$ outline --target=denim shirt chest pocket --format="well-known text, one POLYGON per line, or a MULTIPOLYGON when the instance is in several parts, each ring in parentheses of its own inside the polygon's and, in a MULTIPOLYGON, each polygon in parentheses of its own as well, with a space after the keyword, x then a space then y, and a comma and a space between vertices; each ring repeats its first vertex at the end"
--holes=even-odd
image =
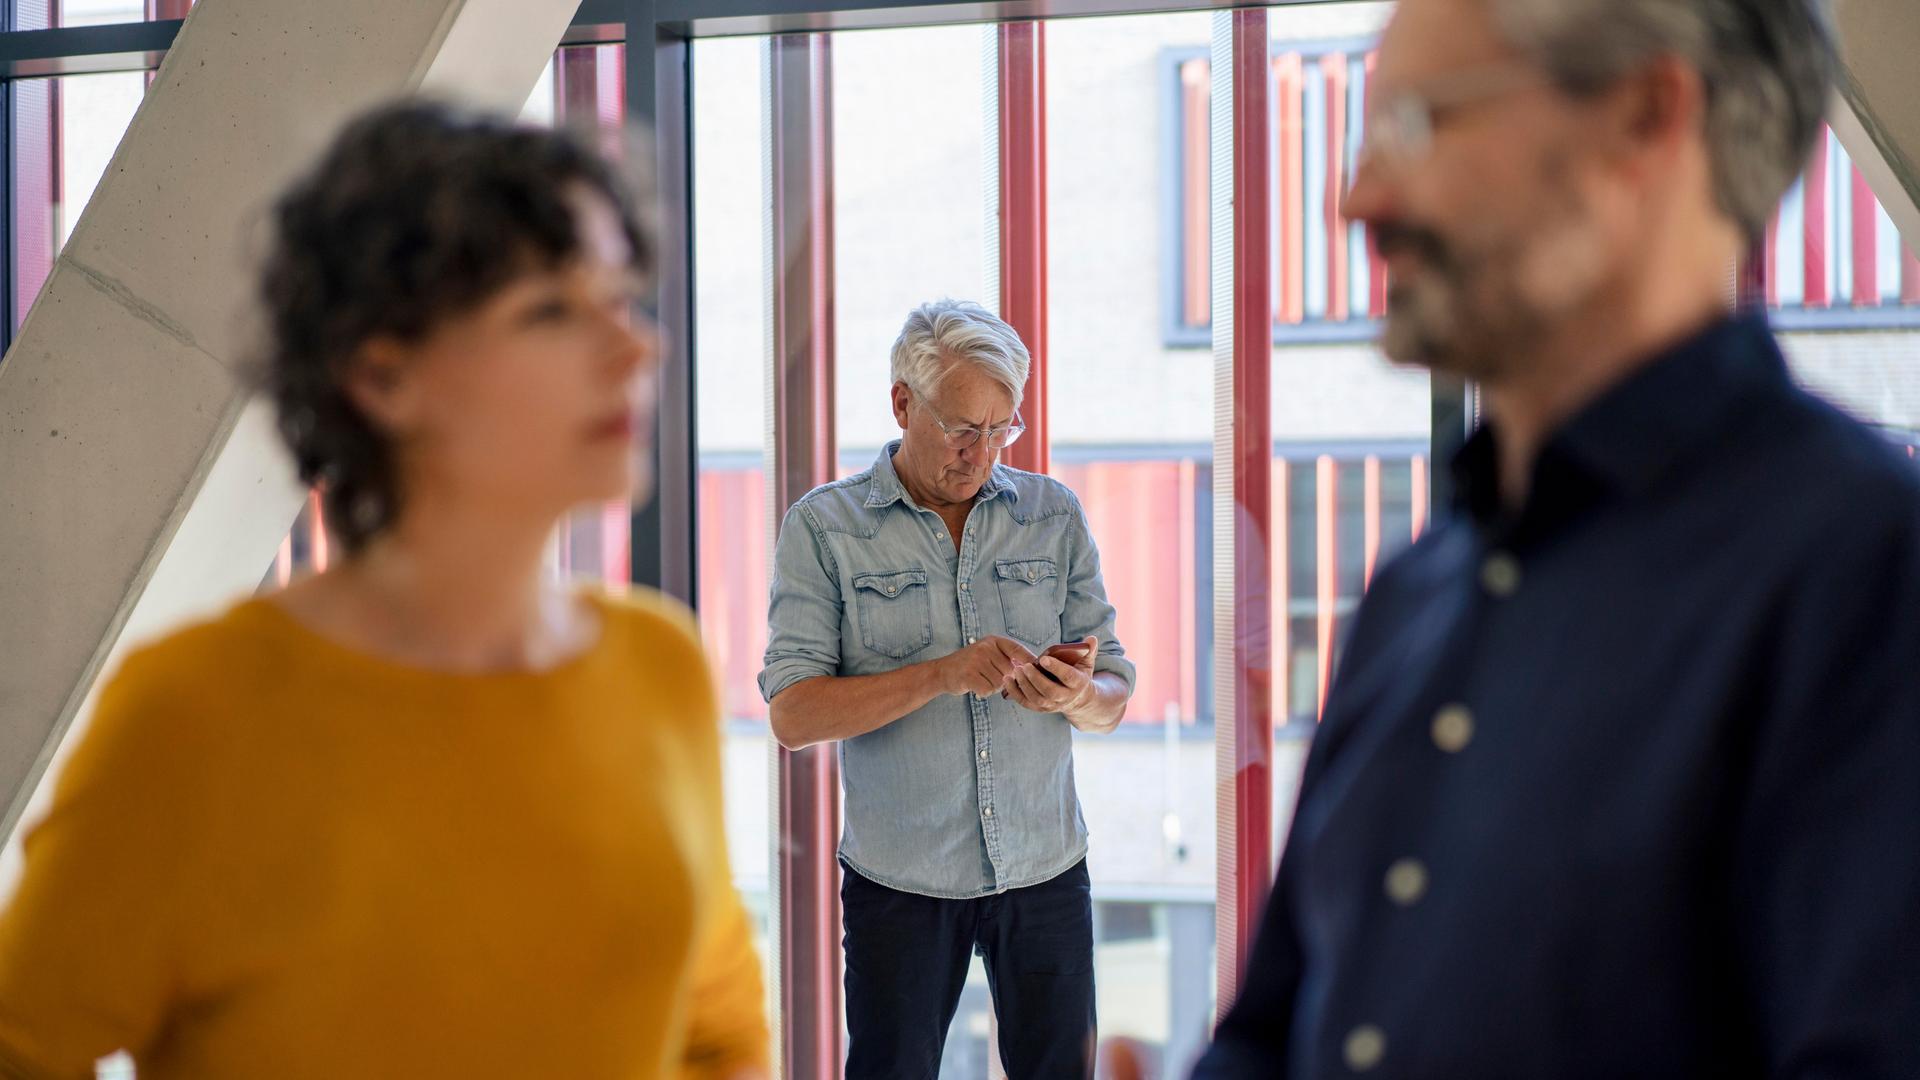
POLYGON ((1030 646, 1044 648, 1060 641, 1064 599, 1056 563, 1052 558, 996 559, 994 571, 1006 629, 1010 636, 1030 646))
POLYGON ((871 651, 895 659, 903 659, 926 648, 932 641, 931 605, 926 571, 917 567, 894 571, 860 573, 852 578, 862 645, 871 651))

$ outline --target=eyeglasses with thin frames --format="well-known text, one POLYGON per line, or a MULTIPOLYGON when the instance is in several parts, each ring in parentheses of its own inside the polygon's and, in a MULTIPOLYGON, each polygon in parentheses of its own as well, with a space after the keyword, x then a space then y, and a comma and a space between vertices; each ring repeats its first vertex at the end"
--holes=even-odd
POLYGON ((945 443, 950 449, 963 450, 976 445, 984 434, 991 449, 1003 449, 1015 442, 1026 429, 1017 408, 1010 423, 986 428, 949 425, 938 413, 927 399, 917 391, 913 391, 914 396, 920 403, 943 432, 945 443))
POLYGON ((1360 153, 1362 161, 1371 160, 1402 169, 1422 162, 1430 152, 1436 127, 1449 113, 1490 102, 1515 92, 1547 83, 1547 76, 1536 68, 1515 61, 1464 71, 1436 80, 1419 91, 1403 91, 1383 98, 1368 118, 1360 153))

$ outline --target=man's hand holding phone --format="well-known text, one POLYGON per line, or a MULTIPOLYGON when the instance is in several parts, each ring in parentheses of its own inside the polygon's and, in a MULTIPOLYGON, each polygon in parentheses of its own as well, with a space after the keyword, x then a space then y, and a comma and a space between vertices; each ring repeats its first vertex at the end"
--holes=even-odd
POLYGON ((1030 710, 1047 713, 1070 713, 1090 695, 1098 640, 1088 636, 1080 641, 1058 644, 1046 650, 1032 662, 1015 668, 1002 695, 1030 710))

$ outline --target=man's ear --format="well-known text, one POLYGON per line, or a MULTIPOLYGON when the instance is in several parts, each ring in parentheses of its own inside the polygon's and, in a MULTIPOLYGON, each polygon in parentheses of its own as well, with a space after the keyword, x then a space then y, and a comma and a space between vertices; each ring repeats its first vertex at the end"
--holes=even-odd
POLYGON ((1637 166, 1657 168, 1657 162, 1673 162, 1682 151, 1699 140, 1706 121, 1707 89, 1700 72, 1681 58, 1672 55, 1658 57, 1634 75, 1623 80, 1605 107, 1602 132, 1595 133, 1608 145, 1616 147, 1637 166))
POLYGON ((904 432, 908 426, 908 412, 912 399, 912 393, 905 382, 894 382, 891 391, 891 404, 899 428, 904 432))
POLYGON ((417 424, 419 406, 417 381, 411 377, 413 368, 411 353, 398 342, 388 338, 376 338, 364 343, 358 351, 341 366, 341 380, 343 391, 358 410, 378 427, 389 432, 404 432, 417 424))

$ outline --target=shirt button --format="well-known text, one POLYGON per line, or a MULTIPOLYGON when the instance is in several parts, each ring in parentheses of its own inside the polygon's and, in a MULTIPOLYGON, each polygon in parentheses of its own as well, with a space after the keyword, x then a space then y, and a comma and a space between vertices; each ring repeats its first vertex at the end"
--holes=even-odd
POLYGON ((978 755, 979 759, 985 761, 988 757, 988 751, 983 749, 979 751, 978 755))
POLYGON ((987 807, 983 812, 983 816, 990 818, 993 816, 993 811, 991 807, 987 807))
POLYGON ((1507 552, 1495 552, 1484 561, 1481 568, 1481 583, 1488 593, 1497 598, 1508 598, 1518 591, 1521 581, 1521 568, 1517 559, 1507 552))
POLYGON ((945 534, 941 532, 936 531, 935 535, 936 539, 945 539, 945 534))
POLYGON ((1403 858, 1396 861, 1389 867, 1385 880, 1385 889, 1388 896, 1400 906, 1409 907, 1416 903, 1423 897, 1428 885, 1428 873, 1423 863, 1413 858, 1403 858))
POLYGON ((1355 1072, 1363 1072, 1371 1070, 1383 1060, 1386 1046, 1385 1033, 1378 1027, 1371 1024, 1363 1024, 1353 1029, 1346 1038, 1343 1049, 1343 1056, 1348 1067, 1355 1072))
POLYGON ((975 644, 975 638, 969 637, 966 644, 971 645, 975 644))
POLYGON ((1440 750, 1449 753, 1458 753, 1469 745, 1474 735, 1474 722, 1472 713, 1466 706, 1455 704, 1444 707, 1436 713, 1431 726, 1431 739, 1440 750))
POLYGON ((967 591, 969 587, 967 583, 963 582, 958 586, 961 591, 967 591))

